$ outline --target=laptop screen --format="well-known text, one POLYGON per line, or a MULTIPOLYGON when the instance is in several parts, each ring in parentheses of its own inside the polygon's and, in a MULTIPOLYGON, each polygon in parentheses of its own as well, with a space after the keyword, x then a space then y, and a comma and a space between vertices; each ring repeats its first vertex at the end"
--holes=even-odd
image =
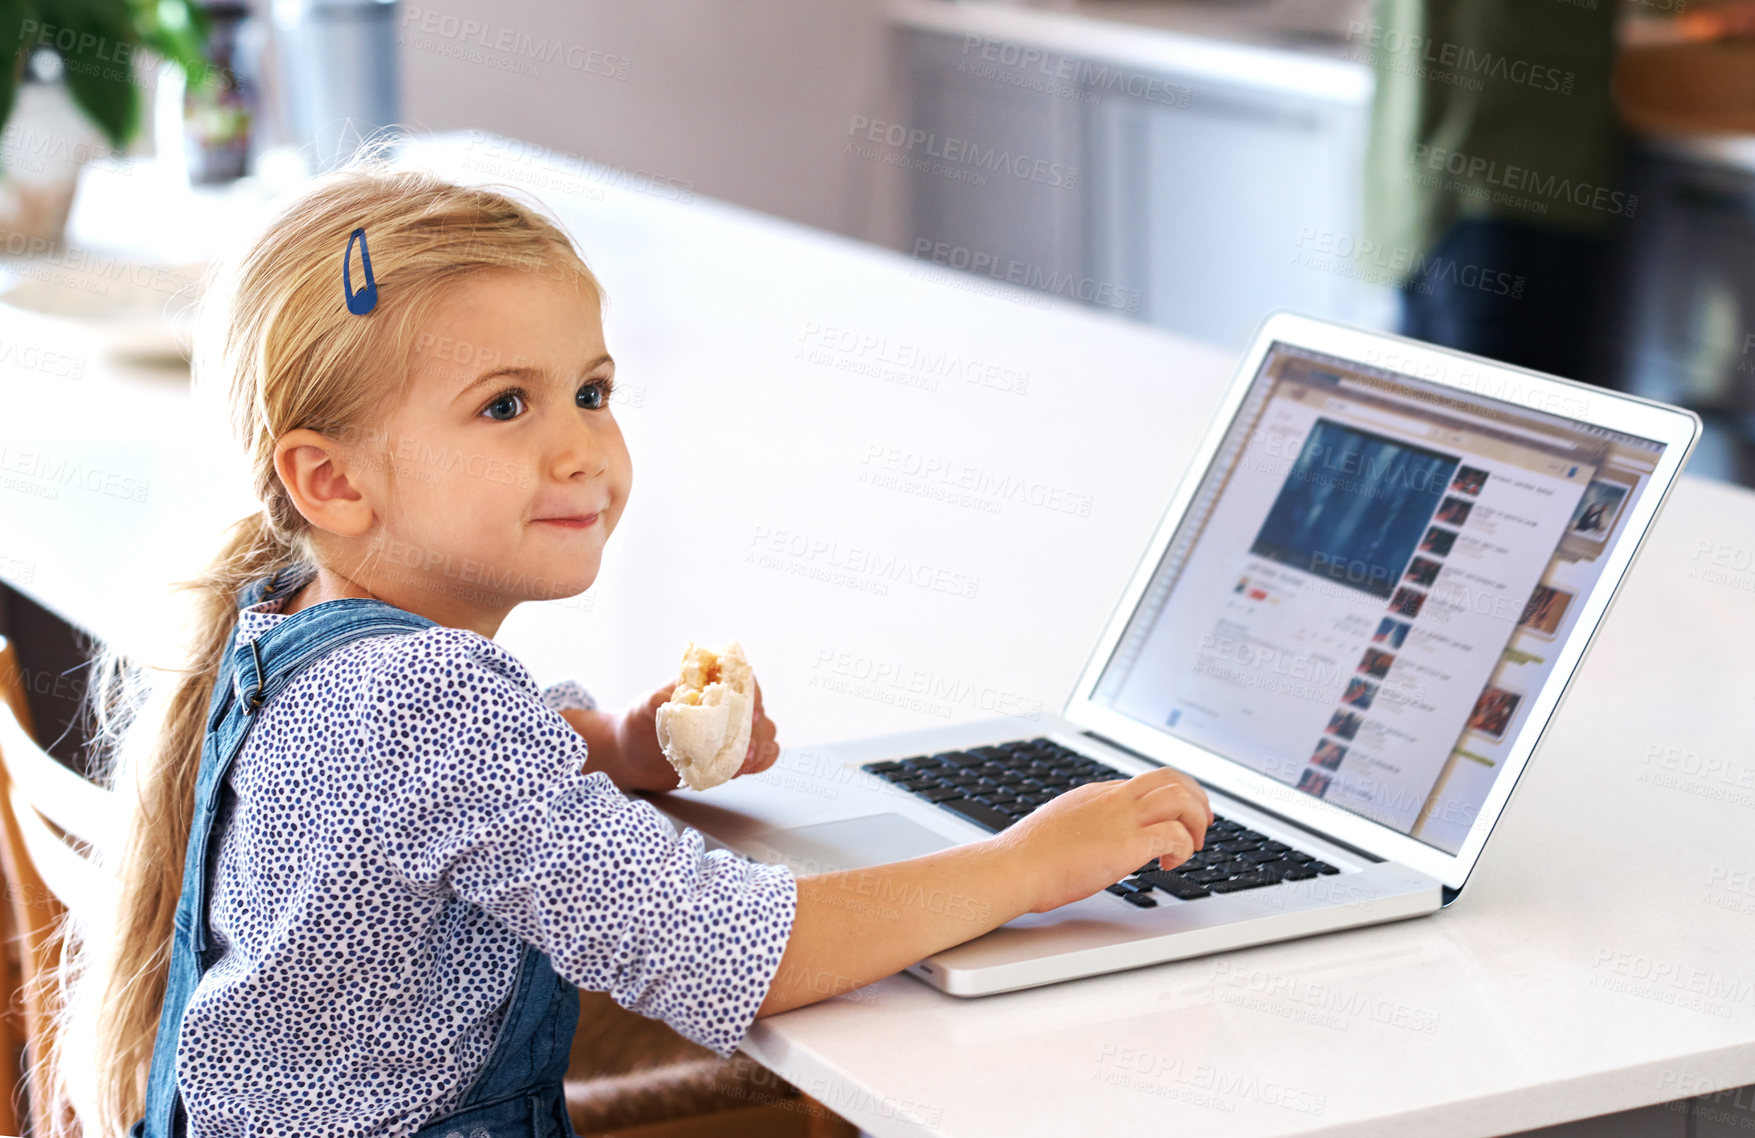
POLYGON ((1569 419, 1566 396, 1530 406, 1277 342, 1271 346, 1224 443, 1100 676, 1092 699, 1108 708, 1452 854, 1460 849, 1586 596, 1663 451, 1662 444, 1569 419))

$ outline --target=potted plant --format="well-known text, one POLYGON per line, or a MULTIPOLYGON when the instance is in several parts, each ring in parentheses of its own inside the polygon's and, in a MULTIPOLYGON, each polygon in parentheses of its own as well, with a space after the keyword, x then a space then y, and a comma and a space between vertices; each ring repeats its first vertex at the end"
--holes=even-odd
POLYGON ((144 103, 134 56, 143 49, 181 67, 192 88, 216 81, 204 55, 208 28, 205 13, 189 0, 0 0, 0 243, 0 253, 17 254, 60 242, 72 203, 79 167, 91 159, 124 152, 141 130, 144 103))

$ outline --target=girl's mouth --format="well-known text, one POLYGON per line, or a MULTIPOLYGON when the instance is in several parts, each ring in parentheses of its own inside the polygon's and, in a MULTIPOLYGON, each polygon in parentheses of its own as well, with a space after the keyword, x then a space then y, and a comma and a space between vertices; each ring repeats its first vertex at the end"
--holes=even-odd
POLYGON ((538 524, 545 524, 570 529, 585 529, 596 524, 599 518, 597 513, 583 516, 535 519, 538 524))

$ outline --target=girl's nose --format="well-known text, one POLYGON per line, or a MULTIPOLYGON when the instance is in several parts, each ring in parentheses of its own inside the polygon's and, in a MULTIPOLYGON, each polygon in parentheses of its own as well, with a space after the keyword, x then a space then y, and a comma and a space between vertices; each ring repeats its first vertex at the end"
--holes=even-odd
POLYGON ((598 429, 584 416, 593 412, 580 411, 576 416, 561 416, 570 420, 560 429, 560 437, 556 442, 552 460, 553 472, 558 480, 567 480, 580 472, 592 478, 603 473, 608 463, 608 448, 598 429))

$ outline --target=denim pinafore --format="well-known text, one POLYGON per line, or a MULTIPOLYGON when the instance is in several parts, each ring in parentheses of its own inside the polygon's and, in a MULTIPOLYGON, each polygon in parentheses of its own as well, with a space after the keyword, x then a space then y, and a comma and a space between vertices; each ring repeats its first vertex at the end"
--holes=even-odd
MULTIPOLYGON (((176 910, 167 985, 150 1068, 145 1114, 130 1130, 130 1138, 185 1138, 188 1120, 175 1080, 175 1057, 183 1013, 201 977, 217 956, 209 942, 206 909, 211 861, 227 771, 264 706, 302 669, 335 647, 360 637, 418 632, 436 623, 372 598, 346 598, 316 604, 280 621, 248 645, 238 646, 235 627, 217 676, 201 754, 181 896, 176 910)), ((566 1112, 562 1086, 580 1010, 577 988, 554 971, 547 954, 525 944, 496 1045, 452 1113, 426 1121, 414 1138, 577 1138, 566 1112)), ((255 581, 240 595, 240 609, 296 591, 315 575, 315 566, 304 564, 255 581)))

